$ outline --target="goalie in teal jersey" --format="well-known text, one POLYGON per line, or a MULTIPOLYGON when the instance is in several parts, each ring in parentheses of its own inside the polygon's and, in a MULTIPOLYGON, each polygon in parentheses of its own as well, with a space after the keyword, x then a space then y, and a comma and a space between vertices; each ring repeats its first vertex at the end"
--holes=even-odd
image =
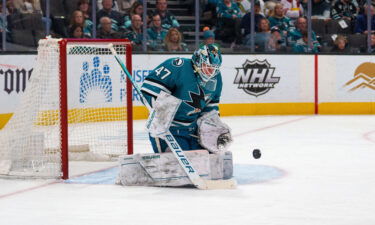
MULTIPOLYGON (((157 115, 173 118, 161 118, 170 121, 169 129, 183 150, 187 150, 206 149, 214 153, 225 149, 231 141, 230 129, 226 124, 222 123, 218 115, 219 109, 218 105, 219 103, 223 84, 220 69, 222 62, 222 58, 219 48, 213 44, 201 46, 198 50, 195 51, 191 59, 185 58, 172 58, 167 60, 154 69, 146 78, 142 86, 141 90, 145 98, 153 109, 157 111, 157 115)), ((150 130, 150 140, 155 153, 159 153, 168 151, 168 146, 161 136, 156 135, 150 130)))

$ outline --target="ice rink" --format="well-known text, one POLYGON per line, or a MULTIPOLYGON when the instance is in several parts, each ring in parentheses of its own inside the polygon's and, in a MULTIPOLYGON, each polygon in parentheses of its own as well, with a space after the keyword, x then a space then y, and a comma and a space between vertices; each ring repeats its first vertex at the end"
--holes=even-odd
MULTIPOLYGON (((129 187, 115 185, 114 181, 118 170, 116 163, 71 163, 77 172, 66 182, 50 180, 18 180, 0 179, 0 225, 121 225, 243 225, 371 225, 375 224, 375 115, 365 115, 361 116, 272 116, 224 117, 223 119, 232 129, 234 141, 230 148, 234 158, 234 175, 238 182, 237 190, 199 190, 192 188, 129 187), (258 147, 262 153, 261 159, 254 159, 251 152, 258 147)), ((152 152, 144 128, 145 121, 135 121, 135 153, 152 152)))

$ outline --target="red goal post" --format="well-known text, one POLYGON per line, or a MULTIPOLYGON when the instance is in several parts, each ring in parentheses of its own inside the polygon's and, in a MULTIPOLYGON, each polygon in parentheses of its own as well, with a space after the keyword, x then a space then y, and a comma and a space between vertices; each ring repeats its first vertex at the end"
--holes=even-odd
POLYGON ((69 179, 69 160, 102 161, 114 160, 119 156, 125 154, 133 154, 132 88, 131 83, 123 72, 108 48, 108 44, 112 43, 118 54, 125 59, 127 70, 132 72, 132 49, 129 41, 122 39, 41 39, 38 48, 38 54, 34 70, 19 106, 10 121, 0 132, 0 176, 33 177, 51 177, 69 179))

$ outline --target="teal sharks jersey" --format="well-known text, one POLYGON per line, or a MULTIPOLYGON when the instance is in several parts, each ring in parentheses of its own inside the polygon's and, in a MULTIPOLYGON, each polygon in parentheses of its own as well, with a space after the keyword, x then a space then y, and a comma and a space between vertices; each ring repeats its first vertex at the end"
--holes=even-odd
POLYGON ((176 114, 171 126, 171 129, 176 128, 195 128, 197 119, 199 118, 202 113, 208 112, 214 110, 219 111, 218 106, 222 89, 222 78, 220 72, 218 74, 207 82, 202 81, 198 73, 194 70, 192 60, 185 58, 171 58, 161 64, 146 77, 141 89, 144 96, 151 106, 161 91, 163 91, 176 97, 182 100, 182 102, 176 114))

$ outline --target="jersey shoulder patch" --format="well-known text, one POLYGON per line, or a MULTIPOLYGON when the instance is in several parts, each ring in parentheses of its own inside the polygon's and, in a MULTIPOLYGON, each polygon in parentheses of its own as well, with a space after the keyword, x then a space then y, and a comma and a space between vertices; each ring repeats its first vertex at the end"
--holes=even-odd
POLYGON ((176 58, 172 61, 172 65, 176 67, 180 67, 184 64, 184 60, 180 58, 176 58))

